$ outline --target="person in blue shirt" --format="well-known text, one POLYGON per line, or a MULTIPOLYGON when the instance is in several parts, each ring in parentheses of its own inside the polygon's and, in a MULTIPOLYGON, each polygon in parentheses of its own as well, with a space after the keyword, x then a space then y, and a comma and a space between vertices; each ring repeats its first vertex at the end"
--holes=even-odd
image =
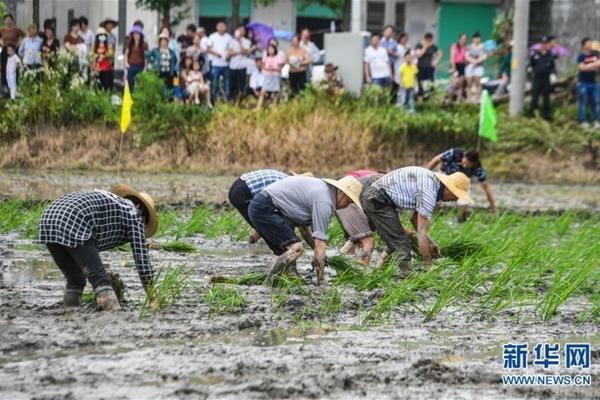
POLYGON ((461 148, 452 148, 437 155, 428 163, 427 168, 434 170, 441 164, 440 170, 447 175, 457 172, 463 172, 468 178, 477 177, 485 193, 489 203, 489 209, 493 214, 496 210, 495 200, 489 183, 487 179, 487 172, 483 167, 479 157, 479 153, 475 150, 465 150, 461 148))
POLYGON ((578 56, 577 61, 579 73, 578 74, 578 81, 577 85, 579 98, 579 111, 578 115, 580 124, 586 129, 590 126, 587 121, 586 106, 589 102, 593 125, 595 129, 600 128, 600 105, 598 99, 598 86, 596 82, 596 76, 600 68, 600 54, 592 50, 592 42, 590 38, 586 37, 581 42, 582 53, 578 56))

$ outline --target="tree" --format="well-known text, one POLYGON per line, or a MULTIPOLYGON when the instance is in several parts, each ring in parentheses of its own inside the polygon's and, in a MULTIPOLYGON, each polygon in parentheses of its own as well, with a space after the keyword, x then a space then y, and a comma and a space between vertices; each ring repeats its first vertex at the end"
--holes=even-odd
POLYGON ((186 4, 187 0, 136 0, 136 6, 139 7, 158 12, 162 18, 162 26, 165 27, 175 26, 183 19, 190 15, 190 7, 186 6, 171 15, 173 9, 180 8, 186 4))

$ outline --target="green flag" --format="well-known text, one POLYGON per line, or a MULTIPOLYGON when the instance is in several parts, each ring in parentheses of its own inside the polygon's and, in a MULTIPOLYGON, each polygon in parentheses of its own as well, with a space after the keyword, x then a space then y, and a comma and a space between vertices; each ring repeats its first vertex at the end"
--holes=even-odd
POLYGON ((497 124, 495 109, 490 95, 488 91, 484 90, 481 97, 480 119, 479 124, 479 135, 492 141, 496 142, 498 138, 497 137, 496 122, 497 124))

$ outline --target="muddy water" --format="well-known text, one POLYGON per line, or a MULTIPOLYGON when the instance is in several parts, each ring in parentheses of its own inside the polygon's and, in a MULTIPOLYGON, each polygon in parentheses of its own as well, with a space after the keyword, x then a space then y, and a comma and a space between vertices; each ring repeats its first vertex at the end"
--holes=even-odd
MULTIPOLYGON (((468 317, 462 309, 446 309, 435 320, 427 322, 410 304, 398 310, 384 323, 365 327, 360 325, 364 312, 378 300, 378 292, 356 294, 350 288, 342 294, 342 312, 328 320, 312 320, 309 309, 319 306, 313 298, 293 295, 277 307, 271 302, 272 290, 263 286, 239 286, 239 291, 248 302, 243 313, 210 315, 206 297, 208 275, 224 275, 263 270, 272 258, 265 246, 194 238, 200 253, 184 255, 152 250, 151 255, 156 266, 193 268, 192 285, 183 294, 178 305, 144 319, 139 319, 139 303, 142 293, 129 253, 105 252, 102 257, 109 269, 120 274, 128 287, 123 311, 115 315, 97 312, 90 304, 68 312, 61 307, 62 280, 56 279, 59 273, 44 251, 13 235, 0 237, 1 270, 0 291, 0 398, 5 399, 142 399, 210 399, 325 398, 419 399, 442 398, 474 399, 525 398, 592 398, 600 396, 600 354, 595 350, 592 361, 593 386, 577 388, 506 389, 501 385, 502 366, 501 345, 508 342, 590 342, 596 350, 600 344, 599 326, 574 324, 574 317, 581 309, 583 299, 574 299, 561 307, 559 316, 550 323, 540 323, 532 310, 523 312, 518 319, 507 312, 491 322, 468 317)), ((310 277, 308 253, 299 262, 300 273, 310 277)), ((316 295, 324 290, 310 285, 309 289, 316 295)), ((543 369, 529 368, 528 373, 545 373, 543 369)), ((559 367, 551 373, 567 372, 559 367)))
MULTIPOLYGON (((600 185, 568 185, 498 182, 492 182, 493 191, 499 207, 523 210, 556 210, 573 209, 595 211, 600 211, 600 185)), ((64 193, 87 188, 108 188, 117 181, 114 173, 90 171, 79 172, 75 171, 63 172, 0 170, 0 197, 15 197, 23 199, 52 199, 64 193)), ((219 176, 179 173, 174 174, 160 173, 138 173, 124 172, 122 181, 143 189, 154 196, 159 202, 178 203, 214 202, 221 203, 226 201, 229 186, 236 177, 224 175, 219 176)), ((487 200, 479 184, 474 183, 473 194, 477 204, 487 208, 487 200)))

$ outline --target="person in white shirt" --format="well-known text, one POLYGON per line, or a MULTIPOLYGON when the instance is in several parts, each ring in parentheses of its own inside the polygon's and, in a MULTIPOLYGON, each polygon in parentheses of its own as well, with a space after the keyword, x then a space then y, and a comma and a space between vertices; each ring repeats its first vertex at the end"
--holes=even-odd
POLYGON ((364 50, 364 70, 367 83, 385 87, 389 87, 392 73, 387 50, 379 45, 380 36, 374 33, 371 37, 371 45, 364 50))
POLYGON ((17 92, 17 70, 21 65, 21 61, 15 51, 15 47, 11 44, 5 46, 5 51, 7 51, 6 74, 7 83, 9 90, 11 99, 15 99, 17 92))
POLYGON ((202 70, 204 77, 207 82, 210 82, 210 77, 211 55, 207 52, 210 45, 210 41, 206 34, 206 31, 204 27, 198 27, 196 32, 196 36, 200 38, 200 47, 202 51, 202 54, 204 61, 202 65, 202 70))
POLYGON ((314 42, 311 41, 311 33, 308 28, 304 28, 301 32, 301 36, 300 47, 304 48, 308 51, 311 62, 307 69, 307 82, 311 82, 313 64, 319 63, 321 59, 321 54, 319 49, 314 42))
POLYGON ((26 69, 36 69, 42 66, 41 49, 44 40, 38 35, 38 28, 36 24, 31 24, 28 28, 28 35, 21 43, 19 47, 18 54, 22 60, 23 64, 26 69))
POLYGON ((88 20, 85 16, 81 16, 79 19, 80 23, 80 28, 79 35, 83 38, 85 46, 87 47, 87 50, 88 54, 91 47, 94 40, 94 33, 90 30, 88 26, 89 24, 88 20))
POLYGON ((227 27, 225 21, 219 21, 216 26, 217 32, 210 34, 208 52, 211 56, 211 72, 212 78, 211 91, 213 104, 216 104, 219 92, 221 78, 223 78, 223 88, 226 99, 230 99, 230 80, 229 63, 228 58, 232 43, 232 37, 226 31, 227 27))
POLYGON ((249 83, 249 88, 254 96, 258 99, 260 96, 264 81, 264 76, 262 70, 262 59, 258 57, 255 61, 255 70, 251 73, 249 83))
POLYGON ((245 36, 245 25, 239 25, 234 34, 234 38, 231 42, 231 46, 229 51, 230 61, 229 68, 231 85, 230 90, 231 99, 237 102, 241 101, 245 97, 246 87, 246 73, 247 61, 251 46, 251 42, 245 36))

